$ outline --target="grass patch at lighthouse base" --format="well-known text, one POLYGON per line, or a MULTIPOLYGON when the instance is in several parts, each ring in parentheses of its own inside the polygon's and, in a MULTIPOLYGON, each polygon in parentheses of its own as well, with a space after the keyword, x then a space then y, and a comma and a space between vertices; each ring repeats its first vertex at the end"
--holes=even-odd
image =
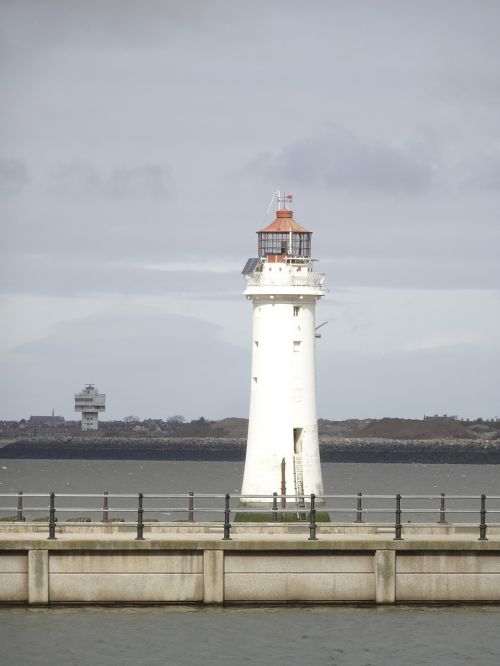
MULTIPOLYGON (((276 521, 273 520, 273 515, 272 511, 253 512, 254 511, 238 511, 235 513, 234 520, 235 523, 270 523, 274 522, 281 523, 309 523, 309 511, 286 511, 278 512, 276 516, 276 521)), ((330 523, 331 521, 329 513, 324 511, 316 511, 316 523, 330 523)))

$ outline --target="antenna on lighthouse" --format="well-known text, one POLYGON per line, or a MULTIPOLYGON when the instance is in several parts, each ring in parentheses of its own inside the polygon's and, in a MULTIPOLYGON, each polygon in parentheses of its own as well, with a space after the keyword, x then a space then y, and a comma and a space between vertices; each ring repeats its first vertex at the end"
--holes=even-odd
POLYGON ((315 327, 315 338, 319 339, 320 337, 321 339, 321 333, 317 333, 316 331, 325 325, 328 324, 328 321, 326 321, 321 324, 315 327))
POLYGON ((279 190, 275 190, 272 196, 271 200, 267 209, 266 216, 268 215, 275 201, 280 201, 281 197, 281 194, 279 190))
POLYGON ((275 201, 278 202, 279 209, 284 210, 288 210, 288 205, 292 203, 293 198, 292 194, 281 193, 279 189, 276 189, 273 194, 271 200, 267 209, 266 216, 268 215, 275 201))

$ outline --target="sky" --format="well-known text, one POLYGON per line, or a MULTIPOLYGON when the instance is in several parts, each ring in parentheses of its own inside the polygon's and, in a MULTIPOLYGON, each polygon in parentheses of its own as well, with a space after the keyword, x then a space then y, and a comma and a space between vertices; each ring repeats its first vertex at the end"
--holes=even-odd
POLYGON ((294 194, 294 217, 313 233, 313 251, 330 291, 317 305, 317 323, 327 322, 317 343, 318 416, 331 419, 395 417, 422 418, 425 413, 500 418, 500 4, 495 0, 346 1, 115 0, 1 0, 0 5, 0 377, 0 420, 53 412, 74 419, 73 394, 90 381, 107 394, 107 419, 136 415, 142 418, 248 416, 252 306, 243 295, 242 266, 256 251, 256 231, 274 219, 266 210, 276 188, 294 194))

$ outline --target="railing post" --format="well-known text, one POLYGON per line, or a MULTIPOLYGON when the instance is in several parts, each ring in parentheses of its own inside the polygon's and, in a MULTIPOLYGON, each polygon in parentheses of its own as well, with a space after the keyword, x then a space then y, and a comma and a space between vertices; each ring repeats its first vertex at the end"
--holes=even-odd
POLYGON ((17 506, 17 513, 16 520, 19 521, 24 521, 23 510, 23 493, 22 491, 18 491, 17 506))
POLYGON ((359 523, 363 522, 362 515, 362 493, 358 491, 357 498, 357 505, 356 518, 356 522, 359 523))
POLYGON ((137 529, 137 533, 136 540, 145 540, 143 535, 144 531, 143 512, 143 493, 138 493, 138 508, 137 529))
POLYGON ((277 522, 278 518, 278 513, 277 496, 277 492, 273 492, 272 514, 272 522, 277 522))
POLYGON ((102 522, 108 522, 109 520, 109 506, 108 491, 104 491, 103 494, 103 503, 102 518, 102 522))
POLYGON ((311 494, 310 499, 310 523, 309 527, 310 533, 308 540, 317 540, 316 531, 317 526, 316 521, 315 497, 315 494, 311 494))
POLYGON ((51 491, 50 495, 49 518, 49 533, 48 540, 56 540, 55 531, 56 524, 55 517, 55 493, 51 491))
POLYGON ((193 522, 194 520, 194 492, 190 491, 188 495, 188 521, 193 522))
POLYGON ((395 535, 394 540, 402 540, 402 536, 401 513, 401 495, 397 493, 396 498, 396 514, 395 531, 395 535))
POLYGON ((230 533, 231 526, 230 521, 230 494, 227 493, 225 496, 224 522, 224 533, 223 540, 231 540, 230 533))
POLYGON ((440 503, 439 520, 439 524, 443 524, 446 523, 446 512, 445 497, 445 493, 441 493, 440 496, 440 503))
POLYGON ((481 497, 480 514, 480 525, 479 529, 480 533, 479 540, 487 540, 486 533, 487 529, 486 518, 486 495, 482 493, 481 497))

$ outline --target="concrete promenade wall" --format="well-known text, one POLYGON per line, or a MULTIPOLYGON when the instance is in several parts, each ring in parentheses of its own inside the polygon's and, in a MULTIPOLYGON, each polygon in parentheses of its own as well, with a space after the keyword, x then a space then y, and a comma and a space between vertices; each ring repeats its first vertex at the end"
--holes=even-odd
POLYGON ((318 541, 308 541, 306 535, 235 535, 231 541, 222 541, 220 535, 148 535, 145 541, 136 541, 129 535, 113 535, 107 536, 58 534, 57 540, 51 541, 39 534, 5 534, 0 535, 0 602, 39 605, 66 603, 84 604, 103 603, 131 604, 166 603, 203 603, 207 604, 352 603, 392 604, 397 603, 500 603, 500 538, 497 534, 487 541, 477 541, 477 535, 428 536, 410 535, 402 541, 395 541, 386 535, 320 535, 318 541))

